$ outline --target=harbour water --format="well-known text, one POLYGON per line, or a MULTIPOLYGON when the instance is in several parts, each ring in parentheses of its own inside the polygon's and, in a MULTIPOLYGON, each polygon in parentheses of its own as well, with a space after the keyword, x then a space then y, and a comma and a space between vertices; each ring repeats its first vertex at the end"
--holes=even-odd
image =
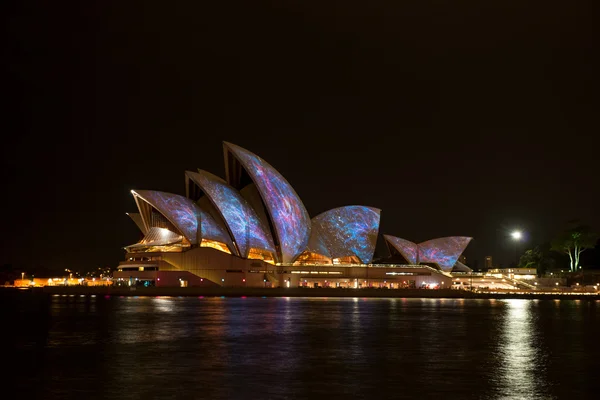
POLYGON ((417 299, 208 297, 156 297, 52 296, 26 293, 0 296, 4 363, 11 368, 3 374, 6 387, 27 398, 62 399, 289 399, 407 398, 494 399, 594 399, 600 397, 600 301, 570 300, 417 299))

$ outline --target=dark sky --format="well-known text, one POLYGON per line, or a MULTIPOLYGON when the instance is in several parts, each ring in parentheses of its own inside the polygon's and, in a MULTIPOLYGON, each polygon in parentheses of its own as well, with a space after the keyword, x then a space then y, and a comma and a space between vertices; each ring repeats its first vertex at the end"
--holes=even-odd
POLYGON ((502 0, 478 1, 326 1, 105 1, 12 1, 1 11, 7 39, 2 56, 5 100, 2 147, 2 263, 82 270, 118 264, 125 254, 121 248, 138 240, 139 234, 124 212, 136 210, 130 189, 152 189, 184 194, 184 171, 202 168, 224 176, 222 140, 233 142, 260 155, 283 174, 300 195, 311 216, 340 205, 360 204, 382 208, 381 232, 417 241, 448 235, 474 236, 466 254, 470 262, 489 254, 505 265, 514 259, 514 249, 505 236, 514 227, 527 231, 530 243, 547 240, 564 221, 577 217, 600 228, 598 164, 598 49, 594 45, 592 1, 502 0))

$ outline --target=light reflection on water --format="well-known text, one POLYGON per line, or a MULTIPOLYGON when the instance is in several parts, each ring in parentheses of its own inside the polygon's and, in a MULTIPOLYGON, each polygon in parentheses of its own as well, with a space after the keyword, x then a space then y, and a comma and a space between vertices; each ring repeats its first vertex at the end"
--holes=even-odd
POLYGON ((599 303, 586 301, 567 301, 429 299, 203 298, 160 297, 88 298, 53 297, 32 303, 20 300, 8 331, 23 364, 15 370, 14 384, 29 388, 36 397, 49 399, 84 398, 237 398, 241 399, 390 398, 524 399, 595 398, 600 326, 599 303))
POLYGON ((511 299, 502 301, 506 304, 506 312, 503 319, 500 351, 501 359, 499 372, 501 385, 500 390, 502 398, 509 399, 538 398, 549 398, 549 394, 543 393, 543 388, 536 388, 536 373, 540 373, 545 366, 541 350, 534 342, 535 328, 533 321, 537 307, 533 300, 511 299))

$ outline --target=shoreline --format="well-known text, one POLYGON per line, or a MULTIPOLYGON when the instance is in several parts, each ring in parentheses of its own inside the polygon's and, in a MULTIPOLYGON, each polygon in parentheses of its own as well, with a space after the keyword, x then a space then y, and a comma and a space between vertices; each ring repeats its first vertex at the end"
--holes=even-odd
POLYGON ((163 288, 157 287, 143 288, 116 287, 102 286, 90 287, 82 286, 48 286, 31 288, 0 287, 0 291, 29 292, 50 295, 85 295, 108 296, 134 296, 205 297, 303 297, 326 298, 422 298, 469 299, 539 299, 554 300, 559 299, 600 300, 600 293, 568 293, 570 294, 532 292, 502 293, 473 292, 460 290, 446 289, 429 290, 425 289, 352 289, 330 288, 275 288, 221 287, 201 288, 197 287, 179 288, 175 287, 163 288))

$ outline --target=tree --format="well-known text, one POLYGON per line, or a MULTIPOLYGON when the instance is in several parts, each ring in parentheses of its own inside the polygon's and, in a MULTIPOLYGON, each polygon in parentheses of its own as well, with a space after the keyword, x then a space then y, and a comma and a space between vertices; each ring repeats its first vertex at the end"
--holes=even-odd
POLYGON ((535 248, 527 250, 520 258, 518 268, 537 268, 542 262, 543 256, 541 250, 536 246, 535 248))
POLYGON ((581 253, 588 249, 595 247, 600 236, 596 233, 592 231, 590 227, 586 225, 577 225, 567 229, 557 236, 552 243, 551 250, 568 255, 570 260, 570 270, 574 272, 578 271, 580 258, 581 253))
POLYGON ((524 252, 519 261, 518 267, 523 268, 535 268, 538 276, 543 277, 547 270, 554 267, 555 261, 550 251, 550 243, 543 243, 534 247, 524 252))

